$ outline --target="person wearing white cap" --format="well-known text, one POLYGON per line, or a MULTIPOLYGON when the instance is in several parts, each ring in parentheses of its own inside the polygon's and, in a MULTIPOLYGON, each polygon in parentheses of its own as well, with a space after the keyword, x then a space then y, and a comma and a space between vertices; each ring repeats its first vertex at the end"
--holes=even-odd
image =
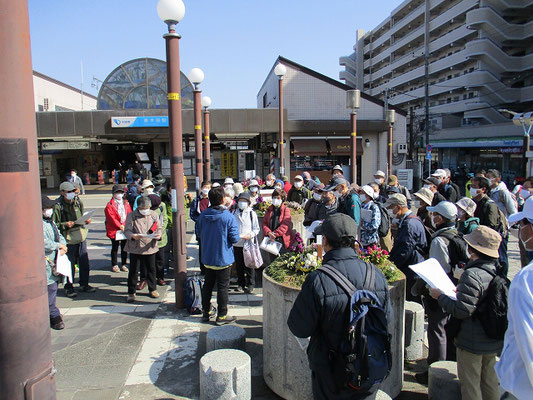
POLYGON ((336 176, 336 175, 340 175, 343 176, 343 170, 341 165, 335 165, 332 170, 332 178, 336 176))
POLYGON ((447 175, 445 169, 438 169, 433 173, 432 172, 431 177, 436 178, 440 181, 438 188, 439 193, 444 197, 447 201, 455 203, 459 199, 459 195, 456 191, 454 187, 447 183, 447 175))
POLYGON ((426 228, 427 228, 432 234, 434 230, 432 226, 431 219, 429 212, 426 208, 432 205, 434 194, 431 190, 423 186, 418 192, 414 193, 414 205, 417 209, 417 215, 421 220, 426 228))
POLYGON ((295 202, 301 205, 305 203, 305 201, 311 197, 311 193, 304 185, 303 177, 300 175, 296 175, 294 179, 294 185, 289 191, 287 198, 287 202, 295 202))
POLYGON ((471 199, 467 197, 462 197, 456 204, 457 209, 458 213, 457 224, 457 228, 460 233, 464 235, 471 233, 479 224, 479 218, 473 217, 477 206, 475 202, 471 199))
MULTIPOLYGON (((456 241, 458 237, 458 233, 455 227, 457 212, 456 205, 450 202, 444 201, 433 207, 426 207, 431 214, 432 224, 436 230, 432 237, 429 252, 429 257, 437 260, 445 272, 449 277, 453 277, 453 268, 456 261, 452 256, 452 247, 456 246, 456 241)), ((453 343, 448 343, 447 336, 445 328, 450 316, 439 306, 437 301, 430 297, 424 281, 419 280, 412 289, 414 293, 425 296, 423 301, 428 318, 428 337, 429 349, 427 362, 428 366, 435 362, 454 358, 454 348, 453 343)), ((427 371, 415 374, 415 377, 419 383, 427 384, 428 372, 427 371)), ((463 248, 462 261, 468 260, 468 254, 466 254, 466 246, 463 248)), ((458 253, 462 249, 457 249, 458 253)))
MULTIPOLYGON (((500 381, 500 387, 506 392, 501 399, 530 399, 533 392, 533 269, 533 263, 530 263, 515 276, 510 287, 508 299, 508 328, 505 334, 503 349, 499 362, 494 367, 500 381)), ((524 204, 523 211, 510 215, 509 220, 510 224, 520 223, 519 232, 519 239, 526 251, 533 251, 533 197, 529 197, 524 204)))
POLYGON ((256 204, 258 199, 259 195, 260 186, 257 180, 253 179, 249 181, 248 190, 250 193, 250 198, 251 204, 252 206, 256 204))
POLYGON ((379 245, 380 238, 378 232, 381 222, 381 213, 379 207, 373 202, 374 194, 374 190, 368 185, 364 185, 359 190, 359 196, 362 204, 361 209, 361 232, 360 239, 362 246, 367 247, 374 245, 379 245))
POLYGON ((224 189, 231 189, 233 188, 234 180, 230 177, 226 177, 224 183, 224 189))
POLYGON ((148 196, 154 193, 155 186, 154 185, 151 180, 145 179, 144 179, 142 183, 141 188, 142 194, 139 195, 135 200, 133 207, 134 212, 137 208, 138 199, 142 196, 148 196))
POLYGON ((386 195, 386 189, 385 180, 386 176, 384 172, 380 170, 377 170, 374 175, 374 182, 379 185, 379 188, 380 196, 386 200, 387 196, 386 195))

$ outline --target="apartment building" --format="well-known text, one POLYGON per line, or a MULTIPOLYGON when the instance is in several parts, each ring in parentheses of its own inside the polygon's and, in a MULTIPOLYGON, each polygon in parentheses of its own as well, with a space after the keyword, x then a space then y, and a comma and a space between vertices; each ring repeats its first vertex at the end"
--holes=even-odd
MULTIPOLYGON (((358 29, 352 55, 340 57, 340 65, 344 67, 339 76, 346 84, 414 113, 414 131, 424 131, 426 79, 428 83, 430 126, 434 148, 464 147, 462 141, 468 137, 469 127, 483 125, 483 135, 511 138, 516 137, 519 141, 507 140, 514 150, 499 154, 501 168, 509 167, 513 153, 518 153, 523 133, 509 123, 509 115, 497 110, 508 109, 519 112, 533 110, 533 0, 406 0, 391 12, 390 16, 368 33, 358 29)), ((468 160, 473 167, 481 162, 478 157, 477 161, 468 160)), ((502 142, 489 147, 502 147, 502 142)))

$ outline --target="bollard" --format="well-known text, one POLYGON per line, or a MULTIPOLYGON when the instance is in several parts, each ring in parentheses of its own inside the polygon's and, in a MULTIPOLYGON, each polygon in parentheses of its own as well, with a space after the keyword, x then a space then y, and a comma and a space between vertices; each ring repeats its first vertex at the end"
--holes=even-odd
POLYGON ((200 359, 200 400, 247 400, 251 399, 251 359, 249 355, 243 351, 231 349, 222 349, 208 352, 200 359))
POLYGON ((411 361, 421 359, 423 355, 424 327, 424 308, 419 303, 407 301, 405 303, 405 360, 411 361))

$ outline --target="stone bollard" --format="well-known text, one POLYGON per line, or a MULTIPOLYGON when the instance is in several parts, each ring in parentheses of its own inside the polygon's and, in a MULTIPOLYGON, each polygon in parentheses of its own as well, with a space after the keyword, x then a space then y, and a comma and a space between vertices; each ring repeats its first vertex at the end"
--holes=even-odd
POLYGON ((448 361, 439 361, 434 363, 429 367, 428 398, 431 400, 460 400, 461 398, 460 383, 457 374, 457 366, 456 362, 448 361))
POLYGON ((380 390, 379 389, 376 395, 375 400, 391 400, 391 397, 386 393, 380 390))
POLYGON ((405 301, 405 359, 411 361, 421 359, 423 356, 424 326, 424 308, 418 303, 409 301, 405 301))
POLYGON ((243 351, 232 349, 220 349, 205 354, 200 361, 200 400, 213 400, 217 399, 224 400, 247 400, 251 399, 251 359, 249 355, 243 351))
POLYGON ((243 328, 233 325, 226 325, 212 328, 208 332, 206 338, 206 351, 208 352, 220 349, 235 349, 245 351, 245 331, 243 328))

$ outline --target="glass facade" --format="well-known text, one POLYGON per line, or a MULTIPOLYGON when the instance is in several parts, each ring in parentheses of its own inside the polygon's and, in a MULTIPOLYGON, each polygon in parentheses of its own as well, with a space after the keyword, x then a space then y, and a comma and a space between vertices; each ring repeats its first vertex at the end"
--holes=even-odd
MULTIPOLYGON (((115 69, 104 81, 99 91, 97 107, 100 110, 139 109, 153 109, 168 108, 167 91, 167 66, 165 61, 151 58, 143 58, 128 61, 115 69)), ((180 72, 182 109, 193 109, 193 86, 184 73, 180 72)))

